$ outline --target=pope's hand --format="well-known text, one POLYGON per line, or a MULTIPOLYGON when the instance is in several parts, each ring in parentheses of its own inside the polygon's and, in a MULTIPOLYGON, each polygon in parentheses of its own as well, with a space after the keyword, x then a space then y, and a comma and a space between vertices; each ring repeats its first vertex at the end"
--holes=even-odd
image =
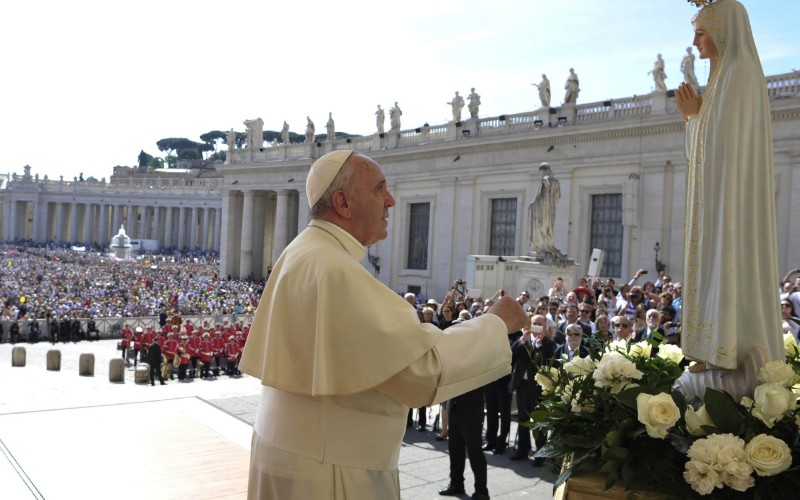
POLYGON ((528 325, 529 321, 520 304, 515 300, 505 295, 492 305, 488 311, 489 314, 494 314, 504 321, 509 333, 517 331, 528 325))

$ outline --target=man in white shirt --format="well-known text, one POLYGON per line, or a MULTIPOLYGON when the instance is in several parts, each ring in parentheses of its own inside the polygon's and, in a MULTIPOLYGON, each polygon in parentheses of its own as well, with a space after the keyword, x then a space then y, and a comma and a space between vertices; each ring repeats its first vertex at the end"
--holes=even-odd
POLYGON ((311 219, 310 225, 289 244, 276 262, 256 312, 239 369, 262 380, 262 394, 253 432, 248 498, 289 500, 363 498, 400 499, 398 461, 408 408, 424 406, 460 395, 509 373, 512 359, 507 334, 520 329, 528 322, 517 301, 504 296, 481 317, 441 331, 434 324, 420 323, 414 308, 371 275, 362 264, 367 247, 387 237, 389 209, 395 204, 380 166, 369 157, 349 151, 333 151, 313 163, 306 183, 311 219))

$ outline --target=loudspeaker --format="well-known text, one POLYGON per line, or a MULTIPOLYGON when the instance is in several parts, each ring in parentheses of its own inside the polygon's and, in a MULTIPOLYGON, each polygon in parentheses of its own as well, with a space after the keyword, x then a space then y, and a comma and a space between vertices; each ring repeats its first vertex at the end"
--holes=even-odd
POLYGON ((592 252, 590 260, 588 271, 588 276, 594 277, 596 276, 600 276, 604 259, 605 252, 603 250, 595 248, 592 252))

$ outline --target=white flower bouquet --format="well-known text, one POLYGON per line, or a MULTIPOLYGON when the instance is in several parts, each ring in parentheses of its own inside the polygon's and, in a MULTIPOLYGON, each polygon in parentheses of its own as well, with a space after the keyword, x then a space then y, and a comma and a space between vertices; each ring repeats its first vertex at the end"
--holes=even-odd
POLYGON ((633 344, 611 342, 601 351, 592 350, 588 358, 575 359, 563 365, 543 367, 535 379, 544 388, 542 400, 532 415, 531 427, 535 434, 547 433, 548 443, 535 453, 537 457, 566 460, 554 487, 558 487, 578 470, 598 470, 606 475, 606 489, 621 481, 627 490, 657 492, 658 498, 797 498, 800 492, 800 351, 790 334, 785 336, 786 360, 769 362, 759 371, 759 384, 752 397, 738 402, 725 392, 708 388, 703 401, 686 399, 672 387, 682 372, 683 355, 678 347, 651 340, 633 344))

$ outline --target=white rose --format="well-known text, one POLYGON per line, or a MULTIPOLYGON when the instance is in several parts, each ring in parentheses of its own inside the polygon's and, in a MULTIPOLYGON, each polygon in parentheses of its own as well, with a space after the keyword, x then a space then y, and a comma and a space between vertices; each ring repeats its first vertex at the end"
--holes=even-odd
POLYGON ((563 368, 568 374, 576 376, 589 375, 595 368, 595 362, 589 357, 578 357, 576 356, 569 362, 563 365, 563 368))
POLYGON ((627 353, 628 345, 627 341, 619 339, 621 340, 616 340, 609 342, 606 346, 605 351, 608 352, 616 351, 624 353, 627 353))
POLYGON ((703 404, 696 412, 692 406, 688 406, 685 415, 686 426, 688 431, 694 436, 705 436, 706 432, 702 428, 703 425, 713 426, 714 424, 705 408, 703 404))
POLYGON ((686 481, 695 491, 701 495, 708 495, 716 488, 722 488, 723 484, 718 473, 707 463, 695 460, 690 460, 685 465, 685 469, 683 476, 686 481))
POLYGON ((654 396, 644 393, 637 395, 637 401, 638 420, 645 425, 647 433, 651 438, 664 439, 667 434, 667 429, 673 427, 680 417, 680 411, 669 394, 663 393, 654 396))
POLYGON ((649 359, 651 356, 652 347, 650 343, 646 341, 640 341, 630 346, 630 353, 631 357, 649 359))
POLYGON ((644 374, 637 369, 635 364, 622 354, 618 352, 609 352, 603 356, 592 374, 596 387, 603 388, 608 388, 612 394, 617 394, 627 387, 633 386, 632 379, 640 380, 644 374))
POLYGON ((784 340, 785 354, 792 356, 797 353, 796 348, 797 350, 797 342, 793 334, 790 332, 784 334, 784 340))
POLYGON ((776 383, 786 387, 790 387, 799 379, 792 366, 783 361, 770 361, 760 369, 758 377, 761 383, 776 383))
POLYGON ((684 357, 681 348, 676 345, 672 344, 663 344, 659 346, 656 356, 660 358, 672 361, 676 364, 680 364, 684 357))
POLYGON ((537 373, 534 378, 535 382, 541 386, 544 394, 548 394, 553 392, 555 385, 554 380, 558 379, 558 370, 555 368, 549 367, 551 368, 545 368, 538 372, 537 373))
POLYGON ((790 409, 794 407, 796 402, 796 398, 792 391, 774 382, 760 385, 755 389, 754 400, 752 411, 753 414, 764 422, 770 428, 790 409))
POLYGON ((759 434, 752 439, 745 447, 745 454, 747 463, 751 465, 758 475, 763 476, 770 476, 779 474, 789 468, 792 463, 792 456, 790 448, 784 441, 769 435, 763 434, 759 434))

